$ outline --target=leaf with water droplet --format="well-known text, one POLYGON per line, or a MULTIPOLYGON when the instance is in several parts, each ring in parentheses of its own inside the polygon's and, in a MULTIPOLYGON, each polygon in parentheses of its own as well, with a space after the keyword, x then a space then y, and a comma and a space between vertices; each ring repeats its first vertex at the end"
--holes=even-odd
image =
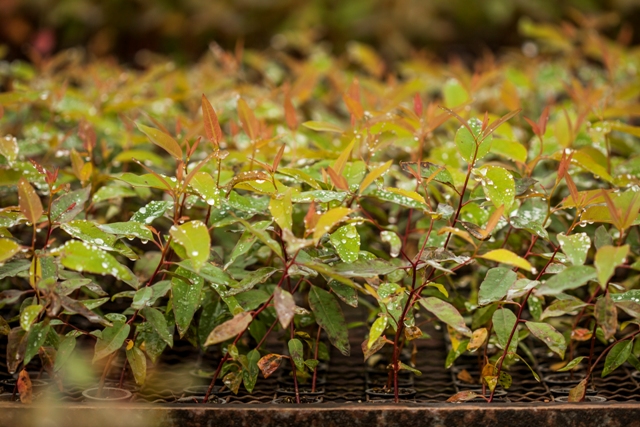
POLYGON ((436 316, 441 321, 450 326, 460 333, 466 336, 471 336, 472 334, 471 330, 467 327, 462 316, 456 308, 451 304, 436 297, 428 297, 426 298, 422 298, 418 301, 424 308, 436 316))
POLYGON ((91 184, 81 189, 64 194, 54 200, 51 207, 51 221, 59 223, 64 223, 73 219, 81 212, 85 209, 85 204, 88 199, 91 192, 91 184))
POLYGON ((169 201, 152 201, 140 209, 131 217, 131 221, 133 221, 144 224, 150 224, 156 219, 164 215, 165 212, 173 207, 173 202, 169 201))
POLYGON ((586 260, 587 254, 591 246, 591 241, 589 237, 586 233, 577 233, 567 236, 561 233, 557 233, 557 238, 562 250, 573 265, 583 265, 586 260))
POLYGON ((371 327, 367 344, 367 348, 370 349, 376 341, 383 334, 387 327, 388 316, 382 315, 375 320, 371 327))
POLYGON ((20 245, 15 241, 11 239, 5 238, 0 238, 0 263, 5 261, 9 259, 13 256, 20 251, 20 245))
POLYGON ((283 329, 287 329, 289 325, 294 316, 296 306, 292 294, 278 287, 274 290, 273 297, 274 305, 278 318, 283 329))
POLYGON ((142 314, 146 320, 152 327, 163 341, 165 341, 171 348, 173 345, 173 336, 169 330, 165 316, 158 310, 154 308, 150 307, 146 307, 142 309, 142 314))
POLYGON ((39 220, 43 213, 43 209, 41 201, 35 190, 27 180, 23 176, 18 183, 18 193, 20 210, 27 220, 33 224, 36 224, 39 220))
POLYGON ((96 274, 109 274, 137 289, 140 283, 130 269, 120 263, 111 255, 95 246, 77 241, 70 241, 65 244, 61 251, 60 261, 63 266, 69 269, 96 274))
POLYGON ((215 206, 217 207, 221 205, 220 198, 220 192, 214 179, 209 173, 202 171, 198 171, 192 178, 189 183, 192 190, 199 196, 210 206, 215 206))
POLYGON ((502 267, 497 267, 489 270, 480 286, 478 297, 478 304, 482 306, 500 300, 506 296, 508 291, 517 279, 517 274, 508 268, 502 267))
POLYGON ((498 166, 487 166, 476 171, 476 174, 480 179, 486 197, 497 207, 504 205, 505 210, 509 211, 515 200, 515 182, 510 172, 503 168, 498 166))
POLYGON ((187 258, 191 260, 193 268, 197 271, 202 267, 209 258, 210 244, 210 238, 208 230, 206 226, 202 221, 194 220, 185 223, 177 227, 173 225, 170 230, 170 234, 176 243, 183 247, 187 258))
POLYGON ((402 246, 402 242, 399 236, 395 232, 387 230, 383 230, 380 234, 381 241, 390 244, 390 257, 397 257, 400 253, 402 246))
POLYGON ((525 324, 531 333, 546 344, 549 348, 549 349, 557 354, 563 359, 567 346, 564 336, 552 326, 546 323, 527 321, 525 324))
POLYGON ((121 237, 126 236, 127 238, 134 237, 146 241, 153 240, 153 235, 148 227, 141 223, 134 221, 130 221, 126 222, 114 222, 106 224, 102 224, 98 226, 104 232, 121 237))
POLYGON ((549 279, 540 286, 537 290, 537 295, 556 295, 568 290, 577 288, 596 278, 596 270, 591 266, 570 266, 564 270, 549 279))
POLYGON ((183 268, 178 268, 175 276, 171 279, 172 291, 172 302, 176 325, 181 338, 186 333, 195 313, 199 306, 201 301, 201 294, 203 289, 204 281, 199 275, 183 268), (182 277, 190 281, 183 280, 182 277))
POLYGON ((338 228, 335 232, 330 235, 330 241, 336 250, 341 259, 346 263, 350 263, 356 261, 358 258, 358 254, 360 250, 360 236, 357 231, 356 227, 352 224, 348 224, 338 228))
POLYGON ((475 118, 471 118, 467 123, 473 134, 464 126, 461 126, 456 133, 455 138, 455 142, 459 153, 466 162, 471 163, 474 158, 474 154, 477 147, 477 153, 475 157, 476 161, 481 159, 489 152, 493 138, 492 134, 486 137, 482 137, 482 122, 475 118))
POLYGON ((345 219, 352 211, 350 209, 343 207, 338 207, 329 210, 320 216, 316 224, 314 231, 313 238, 316 245, 325 233, 330 232, 333 227, 345 219))

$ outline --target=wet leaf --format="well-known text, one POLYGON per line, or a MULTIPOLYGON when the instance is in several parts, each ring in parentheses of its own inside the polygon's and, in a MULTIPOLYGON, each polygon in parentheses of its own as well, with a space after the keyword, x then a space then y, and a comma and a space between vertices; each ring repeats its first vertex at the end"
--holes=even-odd
POLYGON ((8 340, 6 352, 7 369, 10 374, 16 373, 17 368, 24 359, 25 352, 27 347, 27 341, 28 335, 26 331, 20 327, 16 327, 11 330, 8 336, 8 340))
POLYGON ((487 166, 478 170, 477 175, 481 182, 487 198, 497 207, 503 206, 508 211, 513 204, 515 199, 515 182, 510 172, 503 168, 498 166, 487 166))
POLYGON ((528 271, 532 271, 532 267, 533 268, 529 262, 523 258, 508 250, 504 249, 495 249, 479 256, 480 258, 487 259, 493 261, 510 265, 527 270, 528 271))
POLYGON ((22 328, 26 331, 30 330, 31 326, 37 319, 44 308, 42 305, 32 305, 25 307, 22 311, 20 315, 20 324, 22 328))
POLYGON ((573 313, 586 306, 587 304, 576 298, 570 298, 566 299, 559 299, 554 301, 545 309, 540 318, 540 321, 550 317, 554 317, 563 316, 569 313, 573 313))
POLYGON ((476 118, 468 120, 467 124, 473 133, 473 135, 466 126, 461 126, 456 133, 455 138, 456 146, 460 155, 466 162, 471 163, 475 160, 480 160, 489 152, 493 138, 493 136, 483 137, 482 134, 482 122, 476 118))
POLYGON ((249 325, 253 319, 251 314, 247 312, 243 312, 234 316, 233 318, 216 327, 210 334, 205 342, 205 346, 217 344, 236 337, 236 336, 244 331, 249 325))
POLYGON ((350 263, 357 260, 360 249, 360 237, 355 226, 351 224, 348 224, 338 228, 335 232, 330 235, 330 241, 343 262, 350 263))
POLYGON ((540 286, 537 290, 537 295, 556 295, 568 290, 577 288, 596 278, 596 270, 591 266, 570 266, 549 279, 540 286))
POLYGON ((289 325, 294 316, 296 307, 295 302, 292 295, 288 292, 278 287, 274 290, 273 296, 273 300, 276 312, 278 316, 279 321, 283 329, 287 329, 289 325))
POLYGON ((125 266, 121 264, 111 255, 95 246, 77 241, 69 241, 64 246, 61 252, 60 262, 64 267, 81 272, 85 272, 104 275, 109 274, 137 289, 139 282, 133 273, 125 266))
POLYGON ((472 334, 471 330, 467 327, 464 320, 461 315, 455 307, 447 302, 435 297, 428 297, 426 298, 422 298, 418 301, 424 308, 436 316, 441 321, 445 323, 464 335, 470 337, 472 334))
POLYGON ((591 240, 586 233, 577 233, 567 236, 561 233, 556 236, 564 253, 573 265, 583 265, 586 260, 587 254, 591 246, 591 240))
POLYGON ((171 226, 170 233, 175 242, 184 248, 187 258, 191 260, 191 264, 197 273, 209 258, 210 244, 211 244, 208 230, 205 224, 201 221, 197 220, 193 220, 185 223, 179 226, 171 226))
POLYGON ((176 271, 177 276, 172 278, 171 282, 173 310, 175 317, 175 321, 180 337, 184 336, 187 331, 195 313, 200 304, 202 291, 204 286, 204 281, 201 277, 194 273, 179 267, 176 271))
POLYGON ((348 336, 347 323, 338 302, 330 293, 316 286, 312 286, 309 292, 309 304, 316 317, 317 324, 325 330, 330 341, 342 354, 348 356, 350 352, 350 346, 348 336))
POLYGON ((616 268, 624 263, 631 247, 628 245, 617 247, 607 245, 600 248, 596 253, 594 263, 597 273, 597 277, 602 289, 605 289, 616 268))
POLYGON ((17 242, 11 239, 5 238, 0 238, 0 263, 1 263, 9 259, 19 252, 21 246, 17 242))
POLYGON ((549 348, 551 350, 557 354, 563 359, 567 346, 564 336, 552 326, 546 323, 526 321, 526 326, 533 335, 545 343, 549 348))
POLYGON ((293 226, 292 217, 293 211, 293 207, 291 199, 291 190, 287 190, 281 198, 272 198, 269 205, 269 209, 275 221, 282 230, 291 230, 293 226))
POLYGON ((150 307, 146 307, 142 309, 142 314, 146 320, 152 327, 153 329, 163 341, 165 341, 169 347, 173 347, 173 335, 169 330, 165 316, 161 312, 154 308, 150 307))
POLYGON ((282 361, 282 355, 276 354, 269 354, 262 357, 258 362, 258 367, 263 374, 264 378, 268 378, 269 376, 275 372, 280 365, 282 361))
POLYGON ((133 221, 144 224, 151 224, 154 220, 163 216, 166 211, 172 208, 173 203, 169 201, 152 201, 138 210, 131 218, 131 221, 133 221))
POLYGON ((221 205, 221 197, 214 178, 208 172, 199 171, 194 174, 189 183, 189 184, 198 196, 199 196, 205 201, 207 205, 217 207, 221 205))
POLYGON ((400 254, 402 247, 402 242, 399 236, 394 232, 386 230, 380 232, 380 241, 390 244, 390 251, 389 253, 391 257, 396 257, 400 254))
POLYGON ((394 161, 390 160, 385 163, 372 170, 369 173, 361 183, 359 187, 359 193, 363 193, 367 188, 370 185, 378 179, 379 177, 383 176, 393 163, 394 161))
POLYGON ((134 237, 140 239, 144 242, 151 240, 153 240, 153 236, 149 228, 141 223, 133 221, 126 222, 115 222, 107 224, 99 225, 99 229, 107 233, 121 237, 125 237, 130 238, 134 237))
POLYGON ((509 289, 513 286, 517 279, 517 274, 508 268, 502 267, 497 267, 489 270, 484 280, 480 285, 478 296, 478 305, 486 305, 500 300, 506 296, 509 289))
POLYGON ((345 219, 352 211, 350 209, 343 207, 337 207, 329 210, 320 216, 315 226, 313 237, 315 244, 317 244, 324 234, 330 232, 333 227, 345 219))

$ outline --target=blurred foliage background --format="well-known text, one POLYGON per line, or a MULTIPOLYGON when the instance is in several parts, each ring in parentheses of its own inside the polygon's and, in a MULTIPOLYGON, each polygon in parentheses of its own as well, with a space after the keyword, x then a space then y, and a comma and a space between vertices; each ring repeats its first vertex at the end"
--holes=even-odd
POLYGON ((372 45, 385 58, 391 60, 406 56, 417 50, 427 49, 445 57, 455 54, 472 55, 485 49, 497 50, 505 46, 519 46, 523 41, 522 18, 555 24, 566 20, 572 22, 594 14, 604 17, 594 24, 617 30, 626 23, 631 29, 640 16, 640 0, 324 0, 1 0, 0 5, 0 42, 3 46, 3 56, 10 58, 28 58, 34 51, 46 55, 62 49, 80 45, 96 56, 114 55, 121 60, 135 63, 139 51, 151 51, 170 56, 181 63, 196 60, 215 42, 225 49, 233 49, 240 40, 243 47, 260 49, 269 48, 297 50, 303 53, 315 44, 323 42, 336 54, 348 48, 348 41, 355 40, 372 45))

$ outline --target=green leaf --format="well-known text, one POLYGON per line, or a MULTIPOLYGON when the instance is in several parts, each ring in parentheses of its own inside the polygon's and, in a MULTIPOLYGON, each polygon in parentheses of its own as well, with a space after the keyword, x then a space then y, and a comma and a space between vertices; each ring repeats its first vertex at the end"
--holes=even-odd
POLYGON ((347 323, 337 300, 328 292, 316 286, 312 286, 309 292, 309 304, 316 317, 317 324, 325 330, 330 341, 343 355, 348 356, 350 352, 350 345, 348 337, 347 323))
POLYGON ((20 248, 20 245, 12 239, 4 238, 0 238, 0 263, 5 261, 9 259, 19 252, 20 248))
POLYGON ((417 193, 412 191, 408 191, 400 189, 388 187, 385 190, 379 189, 370 190, 366 192, 365 196, 369 197, 373 197, 385 202, 396 204, 407 208, 421 210, 419 211, 430 212, 429 207, 423 197, 417 193))
POLYGON ((633 339, 622 341, 614 345, 609 352, 606 357, 603 370, 601 376, 604 377, 608 375, 624 363, 630 356, 633 345, 633 339))
POLYGON ((249 272, 239 283, 231 285, 231 289, 226 293, 227 296, 231 296, 239 294, 247 291, 251 289, 256 285, 264 282, 270 278, 274 274, 279 270, 273 267, 263 267, 257 270, 249 272))
POLYGON ((140 239, 144 242, 145 241, 153 240, 153 235, 148 227, 139 222, 131 221, 126 222, 115 222, 107 224, 103 224, 98 226, 101 230, 107 233, 118 236, 124 236, 128 238, 136 237, 140 239))
POLYGON ((305 370, 304 358, 304 354, 303 343, 299 339, 295 338, 288 341, 288 346, 290 357, 292 358, 297 370, 301 371, 305 370))
POLYGON ((419 302, 424 308, 432 313, 441 321, 445 323, 464 335, 470 337, 472 334, 471 330, 467 327, 463 318, 456 308, 452 305, 436 297, 427 297, 419 299, 419 302))
POLYGON ((500 155, 516 162, 525 163, 527 158, 527 151, 525 147, 517 141, 501 139, 493 139, 490 149, 491 152, 500 155))
POLYGON ((44 322, 40 322, 32 326, 30 331, 28 334, 25 352, 24 355, 24 364, 25 366, 30 362, 32 358, 38 354, 40 347, 44 345, 45 342, 50 329, 50 326, 44 322))
POLYGON ((84 210, 86 201, 88 200, 91 191, 91 187, 90 185, 81 189, 64 194, 59 197, 52 202, 51 211, 51 221, 59 223, 64 223, 71 220, 84 210))
POLYGON ((596 270, 591 266, 570 266, 564 270, 549 279, 540 286, 537 291, 537 295, 556 295, 568 290, 577 288, 596 278, 596 270))
POLYGON ((209 257, 210 246, 211 242, 208 230, 205 224, 201 221, 197 220, 193 220, 185 223, 179 226, 172 226, 170 230, 170 234, 174 241, 184 248, 187 258, 191 260, 191 263, 196 272, 205 264, 209 257))
POLYGON ((274 220, 282 230, 291 230, 293 226, 292 216, 293 212, 293 207, 291 199, 291 190, 289 188, 281 198, 272 198, 269 205, 269 209, 274 220))
POLYGON ((145 381, 147 368, 146 363, 146 357, 142 350, 135 346, 131 348, 126 350, 126 357, 134 377, 136 384, 143 385, 145 381))
POLYGON ((467 123, 473 134, 464 126, 461 126, 456 133, 455 138, 455 144, 462 158, 468 163, 472 163, 477 147, 477 154, 475 158, 476 161, 481 159, 489 152, 493 138, 494 136, 490 135, 483 139, 482 134, 482 122, 474 117, 473 119, 469 119, 467 123))
POLYGON ((358 297, 356 289, 352 287, 343 284, 339 282, 334 280, 330 280, 327 284, 334 294, 341 300, 345 303, 353 307, 358 307, 358 297))
POLYGON ((246 329, 252 321, 253 319, 251 314, 247 312, 243 312, 234 316, 233 318, 216 327, 209 335, 205 343, 206 346, 217 344, 235 337, 246 329))
POLYGON ((117 199, 128 197, 134 197, 138 194, 132 189, 121 185, 108 185, 99 188, 92 197, 92 203, 96 204, 106 200, 117 199))
POLYGON ((563 316, 570 313, 576 312, 583 307, 585 307, 587 304, 576 298, 572 297, 567 299, 558 299, 552 302, 544 311, 540 317, 540 321, 550 317, 554 317, 563 316))
POLYGON ((114 178, 124 182, 134 187, 143 187, 154 188, 166 191, 174 191, 177 186, 177 180, 174 178, 170 178, 162 175, 146 174, 138 175, 126 172, 126 173, 112 175, 114 178))
POLYGON ((68 241, 62 248, 60 260, 62 265, 67 268, 81 272, 85 272, 104 275, 109 274, 137 289, 139 285, 138 280, 129 268, 121 264, 111 255, 95 246, 85 243, 77 241, 68 241))
POLYGON ((564 336, 560 333, 552 326, 546 323, 526 321, 526 326, 533 335, 545 343, 549 348, 551 350, 557 354, 563 359, 567 346, 564 336))
POLYGON ((199 171, 192 178, 189 183, 194 192, 199 196, 210 206, 221 206, 220 192, 215 181, 211 175, 207 172, 199 171))
POLYGON ((173 336, 169 330, 165 316, 161 312, 154 308, 150 307, 146 307, 142 309, 142 314, 146 320, 152 327, 163 341, 164 341, 170 346, 168 347, 173 347, 173 336))
POLYGON ((95 347, 95 353, 93 359, 94 363, 99 360, 110 355, 111 354, 121 348, 124 342, 128 336, 130 331, 130 325, 123 322, 114 322, 113 326, 105 328, 97 339, 95 347))
POLYGON ((607 245, 600 248, 596 253, 594 263, 597 273, 598 280, 603 290, 605 289, 610 279, 615 272, 616 267, 622 265, 625 261, 630 249, 629 245, 617 247, 607 245))
MULTIPOLYGON (((500 308, 494 312, 492 319, 494 328, 498 341, 502 348, 506 348, 507 342, 511 333, 517 322, 517 317, 511 310, 504 308, 500 308)), ((517 334, 514 334, 513 340, 517 342, 517 334)), ((510 346, 513 347, 513 342, 510 346)))
POLYGON ((583 265, 586 260, 587 254, 592 242, 586 233, 578 233, 567 236, 561 233, 556 236, 564 253, 573 265, 583 265))
POLYGON ((375 259, 373 260, 360 260, 350 263, 340 263, 334 266, 333 269, 336 273, 344 277, 374 278, 380 275, 386 275, 395 271, 401 268, 386 261, 381 259, 375 259))
POLYGON ((245 228, 248 231, 258 238, 265 245, 281 258, 283 258, 282 250, 279 244, 273 239, 269 236, 268 232, 262 229, 255 227, 249 222, 239 218, 238 220, 245 228))
POLYGON ((29 331, 32 325, 37 319, 44 308, 42 305, 32 305, 25 307, 22 311, 20 315, 20 325, 25 331, 29 331))
POLYGON ((564 367, 557 370, 559 372, 564 372, 572 370, 572 369, 580 364, 583 360, 587 358, 586 356, 581 356, 577 357, 571 361, 565 366, 564 367))
POLYGON ((131 222, 132 221, 144 224, 151 224, 154 220, 163 216, 165 212, 173 207, 173 202, 169 201, 152 201, 145 206, 140 208, 131 218, 131 222))
POLYGON ((388 318, 386 315, 382 315, 375 320, 371 327, 367 344, 367 348, 370 349, 377 339, 383 334, 387 327, 388 318))
POLYGON ((9 277, 15 277, 20 273, 24 271, 29 269, 31 262, 28 260, 18 259, 13 261, 0 265, 0 280, 9 277))
POLYGON ((595 305, 594 313, 599 327, 602 329, 605 339, 609 339, 614 336, 617 328, 617 310, 609 292, 604 296, 598 299, 595 305))
POLYGON ((204 280, 198 275, 183 268, 178 268, 175 273, 191 282, 186 281, 179 277, 173 277, 171 281, 173 310, 176 324, 180 337, 183 337, 187 331, 194 315, 200 304, 201 296, 204 284, 204 280))
POLYGON ((513 286, 517 279, 517 274, 508 268, 502 267, 498 267, 489 270, 484 280, 480 285, 478 296, 478 304, 482 306, 500 300, 506 296, 509 289, 513 286))
POLYGON ((258 366, 258 362, 260 359, 260 354, 258 350, 251 350, 246 354, 247 362, 247 366, 243 370, 243 382, 247 392, 252 393, 253 390, 257 381, 258 375, 260 371, 258 366))
POLYGON ((360 237, 355 226, 350 223, 339 228, 333 233, 330 236, 330 241, 343 262, 350 263, 357 260, 360 249, 360 237))
POLYGON ((380 241, 390 244, 390 250, 389 255, 392 257, 396 257, 399 255, 402 248, 402 242, 400 238, 396 233, 392 231, 385 230, 380 232, 380 241))
POLYGON ((166 151, 173 157, 177 160, 182 160, 182 150, 180 146, 174 138, 167 134, 157 129, 146 126, 136 122, 136 125, 140 131, 144 133, 152 142, 162 148, 166 151))
POLYGON ((485 194, 488 200, 492 202, 497 207, 504 206, 505 210, 509 211, 515 200, 515 182, 510 172, 503 168, 498 166, 487 166, 475 171, 480 180, 485 194))
POLYGON ((504 249, 496 249, 478 256, 481 258, 490 260, 524 269, 528 271, 532 271, 532 266, 528 261, 512 252, 508 250, 504 249))

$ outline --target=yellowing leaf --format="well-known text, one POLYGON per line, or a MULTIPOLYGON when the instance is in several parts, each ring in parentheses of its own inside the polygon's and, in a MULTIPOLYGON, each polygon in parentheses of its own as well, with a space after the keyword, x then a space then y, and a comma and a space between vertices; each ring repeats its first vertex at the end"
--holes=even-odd
POLYGON ((338 133, 342 133, 344 131, 337 125, 332 123, 315 121, 308 121, 301 124, 310 129, 318 131, 325 131, 338 133))
POLYGON ((208 139, 214 143, 217 147, 222 139, 222 133, 220 125, 215 111, 210 103, 203 93, 201 102, 203 117, 205 131, 208 139))
POLYGON ((353 210, 343 207, 338 207, 329 210, 320 216, 317 222, 314 230, 313 239, 315 244, 317 244, 324 234, 330 232, 333 227, 337 224, 345 219, 353 210))
POLYGON ((43 209, 41 201, 36 192, 29 182, 24 178, 20 178, 18 185, 19 204, 21 213, 26 217, 28 221, 35 225, 39 220, 43 213, 43 209))
POLYGON ((292 216, 293 212, 293 208, 291 198, 292 189, 288 189, 281 198, 277 198, 273 197, 270 201, 269 205, 269 209, 275 221, 282 230, 291 230, 293 226, 292 216))
POLYGON ((10 259, 14 255, 19 252, 20 248, 19 244, 13 240, 6 238, 0 238, 0 262, 4 262, 5 260, 10 259))
POLYGON ((528 271, 532 271, 532 267, 533 268, 529 262, 523 258, 508 250, 504 249, 496 249, 479 256, 481 258, 493 261, 510 265, 527 270, 528 271))
POLYGON ((182 150, 180 146, 174 138, 167 134, 157 129, 150 127, 137 123, 138 129, 146 135, 152 142, 160 147, 169 153, 173 157, 177 160, 182 160, 182 150))
POLYGON ((259 128, 259 123, 253 112, 250 108, 247 103, 244 99, 240 98, 237 105, 239 117, 245 131, 251 140, 253 141, 257 140, 258 136, 259 128))
POLYGON ((244 331, 249 325, 253 319, 251 314, 247 311, 242 313, 238 314, 231 319, 216 327, 212 331, 209 335, 205 343, 206 346, 217 344, 236 337, 236 336, 244 331))
POLYGON ((391 166, 393 162, 391 159, 382 165, 372 170, 365 178, 361 183, 359 189, 359 193, 362 193, 370 185, 377 179, 385 173, 391 166))

